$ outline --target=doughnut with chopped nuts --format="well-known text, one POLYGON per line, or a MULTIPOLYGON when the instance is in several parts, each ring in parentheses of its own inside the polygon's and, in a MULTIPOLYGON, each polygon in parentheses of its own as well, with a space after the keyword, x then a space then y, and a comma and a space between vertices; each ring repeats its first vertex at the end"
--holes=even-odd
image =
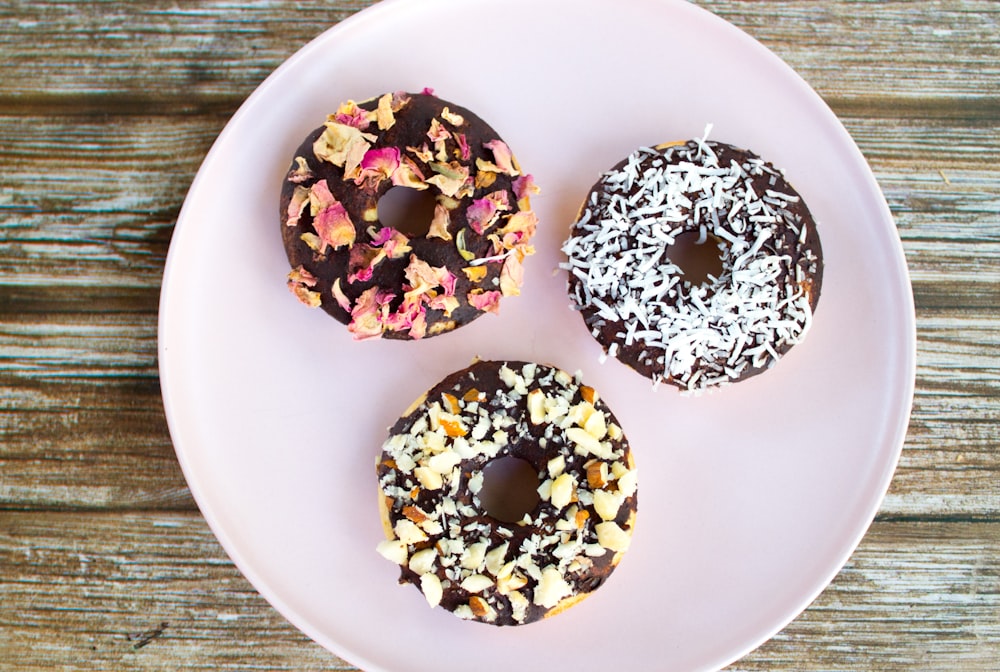
POLYGON ((639 149, 605 173, 589 192, 562 250, 567 254, 568 290, 572 304, 605 351, 655 383, 666 382, 691 393, 746 379, 770 368, 808 333, 820 294, 823 270, 823 257, 817 227, 804 201, 786 180, 782 172, 747 149, 700 139, 639 149), (718 247, 722 271, 703 282, 691 282, 670 255, 678 237, 697 234, 698 242, 718 247))
POLYGON ((508 146, 488 124, 467 109, 442 100, 427 90, 420 94, 390 93, 359 103, 347 100, 301 143, 283 180, 280 201, 280 230, 291 268, 286 282, 294 295, 307 306, 319 307, 347 326, 355 339, 384 338, 412 340, 448 332, 488 312, 498 312, 500 298, 519 294, 523 276, 522 261, 534 251, 530 243, 537 221, 528 197, 537 191, 531 176, 524 174, 508 146), (433 193, 433 216, 425 234, 418 228, 408 234, 381 223, 377 203, 393 187, 433 193))
POLYGON ((594 390, 560 369, 533 363, 478 360, 467 368, 448 376, 417 400, 391 428, 377 461, 380 508, 386 534, 377 551, 401 567, 400 583, 417 585, 431 606, 440 606, 462 618, 497 625, 522 625, 556 614, 581 601, 605 582, 630 545, 637 507, 637 474, 628 442, 612 412, 594 390), (538 477, 537 504, 514 523, 495 518, 481 500, 485 470, 493 461, 511 457, 525 461, 538 477))

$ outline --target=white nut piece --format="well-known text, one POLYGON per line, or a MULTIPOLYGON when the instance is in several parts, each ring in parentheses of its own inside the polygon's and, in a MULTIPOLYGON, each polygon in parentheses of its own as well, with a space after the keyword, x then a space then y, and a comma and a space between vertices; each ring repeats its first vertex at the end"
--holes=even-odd
POLYGON ((626 532, 616 523, 612 521, 606 521, 596 525, 595 528, 600 546, 609 550, 617 552, 626 551, 631 543, 631 536, 626 532))
POLYGON ((572 588, 564 579, 558 569, 550 565, 542 570, 540 581, 534 592, 533 603, 548 609, 553 607, 572 593, 572 588))
POLYGON ((488 547, 488 543, 484 541, 473 543, 468 545, 461 559, 461 567, 472 570, 478 570, 483 563, 488 547))
POLYGON ((471 593, 478 593, 494 585, 494 581, 487 576, 480 574, 473 574, 463 580, 460 585, 465 590, 471 593))
POLYGON ((408 548, 406 543, 398 539, 386 540, 379 543, 376 548, 377 552, 385 558, 390 561, 400 565, 406 564, 407 560, 408 548))
POLYGON ((558 509, 566 507, 572 500, 573 494, 576 484, 575 480, 571 474, 567 473, 563 473, 552 482, 550 497, 551 504, 558 509))
POLYGON ((545 419, 545 396, 541 389, 536 388, 530 391, 527 396, 527 405, 529 412, 530 422, 534 425, 540 425, 545 419))
POLYGON ((416 552, 409 558, 408 568, 418 575, 423 575, 432 571, 435 562, 437 558, 437 551, 433 548, 428 548, 416 552))
POLYGON ((624 502, 624 496, 620 493, 615 493, 604 490, 598 490, 593 493, 593 502, 594 508, 603 521, 607 521, 614 520, 617 516, 621 506, 624 502))
POLYGON ((428 573, 420 576, 420 587, 428 603, 431 607, 435 607, 440 603, 443 596, 443 589, 440 579, 434 573, 428 573))
POLYGON ((400 541, 406 544, 413 544, 425 541, 428 537, 420 527, 408 519, 400 519, 395 523, 394 530, 396 536, 400 541))
POLYGON ((437 490, 441 488, 443 484, 443 480, 441 474, 425 466, 419 466, 414 469, 413 473, 422 487, 428 490, 437 490))

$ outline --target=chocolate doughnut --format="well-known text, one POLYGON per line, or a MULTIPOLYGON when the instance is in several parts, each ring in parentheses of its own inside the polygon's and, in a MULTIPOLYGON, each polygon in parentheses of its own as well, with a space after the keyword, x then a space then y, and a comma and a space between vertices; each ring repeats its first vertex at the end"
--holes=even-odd
POLYGON ((616 419, 595 391, 560 369, 526 362, 477 361, 467 368, 451 374, 418 399, 391 428, 377 461, 380 506, 387 539, 378 546, 379 553, 401 566, 400 583, 417 584, 431 606, 441 606, 462 618, 499 625, 523 625, 560 612, 582 600, 605 582, 630 544, 637 504, 637 475, 629 445, 616 419), (538 478, 538 502, 514 523, 500 520, 483 506, 484 468, 498 460, 512 457, 525 461, 538 478))
POLYGON ((768 369, 808 333, 821 291, 823 264, 819 234, 806 204, 777 168, 748 150, 703 139, 639 149, 605 173, 590 191, 564 245, 570 302, 606 352, 655 382, 654 387, 663 381, 690 393, 746 379, 768 369), (721 272, 701 283, 690 281, 670 256, 679 237, 694 231, 699 243, 714 243, 721 257, 721 272))
POLYGON ((524 175, 507 145, 489 125, 467 109, 442 100, 425 90, 422 94, 390 93, 359 103, 347 100, 301 143, 283 180, 280 201, 281 235, 292 269, 286 281, 291 291, 304 305, 319 307, 347 326, 356 340, 371 338, 415 339, 447 332, 488 312, 498 312, 501 297, 520 294, 523 258, 533 253, 530 241, 538 221, 530 208, 529 195, 538 192, 530 175, 524 175), (379 221, 378 202, 393 186, 434 193, 433 216, 427 231, 404 233, 379 221))

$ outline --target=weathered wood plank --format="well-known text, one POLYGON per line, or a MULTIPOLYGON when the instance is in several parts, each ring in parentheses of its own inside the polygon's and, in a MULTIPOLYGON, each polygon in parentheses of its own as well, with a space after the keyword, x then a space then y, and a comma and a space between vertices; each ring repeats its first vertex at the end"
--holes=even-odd
MULTIPOLYGON (((27 314, 0 319, 0 451, 0 507, 17 508, 44 507, 189 509, 194 508, 173 454, 157 385, 155 313, 27 314)), ((970 315, 963 310, 937 311, 919 318, 917 393, 905 448, 881 515, 1000 519, 1000 453, 996 449, 996 427, 1000 420, 1000 329, 998 318, 970 315)))
MULTIPOLYGON (((114 116, 98 118, 0 116, 0 164, 6 167, 0 175, 0 284, 19 288, 0 302, 19 300, 13 310, 23 310, 52 301, 51 284, 53 269, 60 270, 60 285, 158 289, 173 224, 197 168, 227 117, 211 114, 190 117, 150 117, 114 116), (42 288, 49 294, 33 298, 28 287, 42 288)), ((918 306, 924 298, 930 306, 992 307, 1000 297, 1000 198, 1000 172, 989 158, 1000 154, 1000 111, 992 122, 891 117, 874 120, 850 116, 843 120, 872 165, 896 219, 912 273, 918 306)), ((57 305, 67 306, 72 296, 59 295, 57 305)), ((93 305, 85 291, 80 305, 93 305)))
MULTIPOLYGON (((0 648, 12 669, 115 670, 149 669, 192 670, 224 669, 311 670, 352 668, 313 644, 282 620, 234 569, 198 514, 170 513, 81 514, 0 512, 0 648)), ((839 576, 807 611, 770 642, 729 669, 734 671, 773 670, 990 670, 1000 654, 1000 526, 993 524, 952 525, 928 523, 877 523, 839 576)))
MULTIPOLYGON (((82 98, 106 96, 131 99, 134 110, 142 111, 135 101, 159 102, 179 110, 243 97, 278 64, 328 26, 373 2, 369 0, 340 0, 334 4, 317 0, 266 2, 208 2, 177 4, 163 0, 91 3, 50 1, 6 3, 0 10, 0 62, 7 64, 0 88, 0 102, 8 109, 15 105, 79 105, 82 98)), ((809 0, 761 3, 713 0, 698 3, 744 29, 782 56, 825 96, 832 99, 955 98, 980 99, 997 94, 1000 9, 990 0, 940 0, 920 3, 904 2, 816 3, 809 0)))

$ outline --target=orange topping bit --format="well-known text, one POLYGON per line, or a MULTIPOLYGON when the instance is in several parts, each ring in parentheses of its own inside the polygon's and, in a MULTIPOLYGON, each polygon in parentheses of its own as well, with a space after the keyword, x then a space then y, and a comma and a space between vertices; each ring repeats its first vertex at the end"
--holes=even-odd
POLYGON ((460 412, 460 407, 457 398, 453 395, 449 393, 444 393, 442 396, 449 410, 452 414, 456 414, 460 412))
POLYGON ((416 486, 410 491, 410 498, 412 499, 416 499, 420 492, 420 488, 416 486))
POLYGON ((593 489, 603 488, 607 483, 606 477, 607 473, 606 467, 603 462, 595 461, 587 466, 587 477, 588 485, 593 489))
POLYGON ((476 266, 471 266, 463 267, 462 271, 465 273, 470 282, 474 282, 474 283, 482 281, 487 275, 487 269, 485 265, 480 265, 476 266))
POLYGON ((488 188, 494 184, 497 178, 497 174, 493 172, 483 171, 476 172, 475 181, 475 187, 478 189, 488 188))
POLYGON ((594 404, 598 398, 597 391, 593 388, 585 385, 581 385, 580 388, 581 395, 584 400, 590 404, 594 404))
POLYGON ((457 418, 449 417, 442 415, 439 421, 441 426, 445 431, 448 436, 453 438, 467 435, 467 431, 466 429, 457 418))
POLYGON ((479 402, 485 400, 485 395, 477 390, 476 388, 470 388, 463 396, 463 400, 467 402, 479 402))
POLYGON ((575 523, 578 529, 583 527, 590 516, 589 512, 585 509, 581 509, 577 511, 575 518, 575 523))
POLYGON ((415 506, 410 505, 403 508, 402 511, 403 515, 412 522, 419 524, 427 520, 428 518, 426 514, 422 510, 415 506))
POLYGON ((469 605, 473 615, 480 618, 486 616, 491 610, 487 602, 482 598, 478 596, 472 596, 469 601, 469 605))
POLYGON ((393 470, 397 469, 397 465, 396 461, 390 458, 388 458, 382 461, 383 466, 393 470))

